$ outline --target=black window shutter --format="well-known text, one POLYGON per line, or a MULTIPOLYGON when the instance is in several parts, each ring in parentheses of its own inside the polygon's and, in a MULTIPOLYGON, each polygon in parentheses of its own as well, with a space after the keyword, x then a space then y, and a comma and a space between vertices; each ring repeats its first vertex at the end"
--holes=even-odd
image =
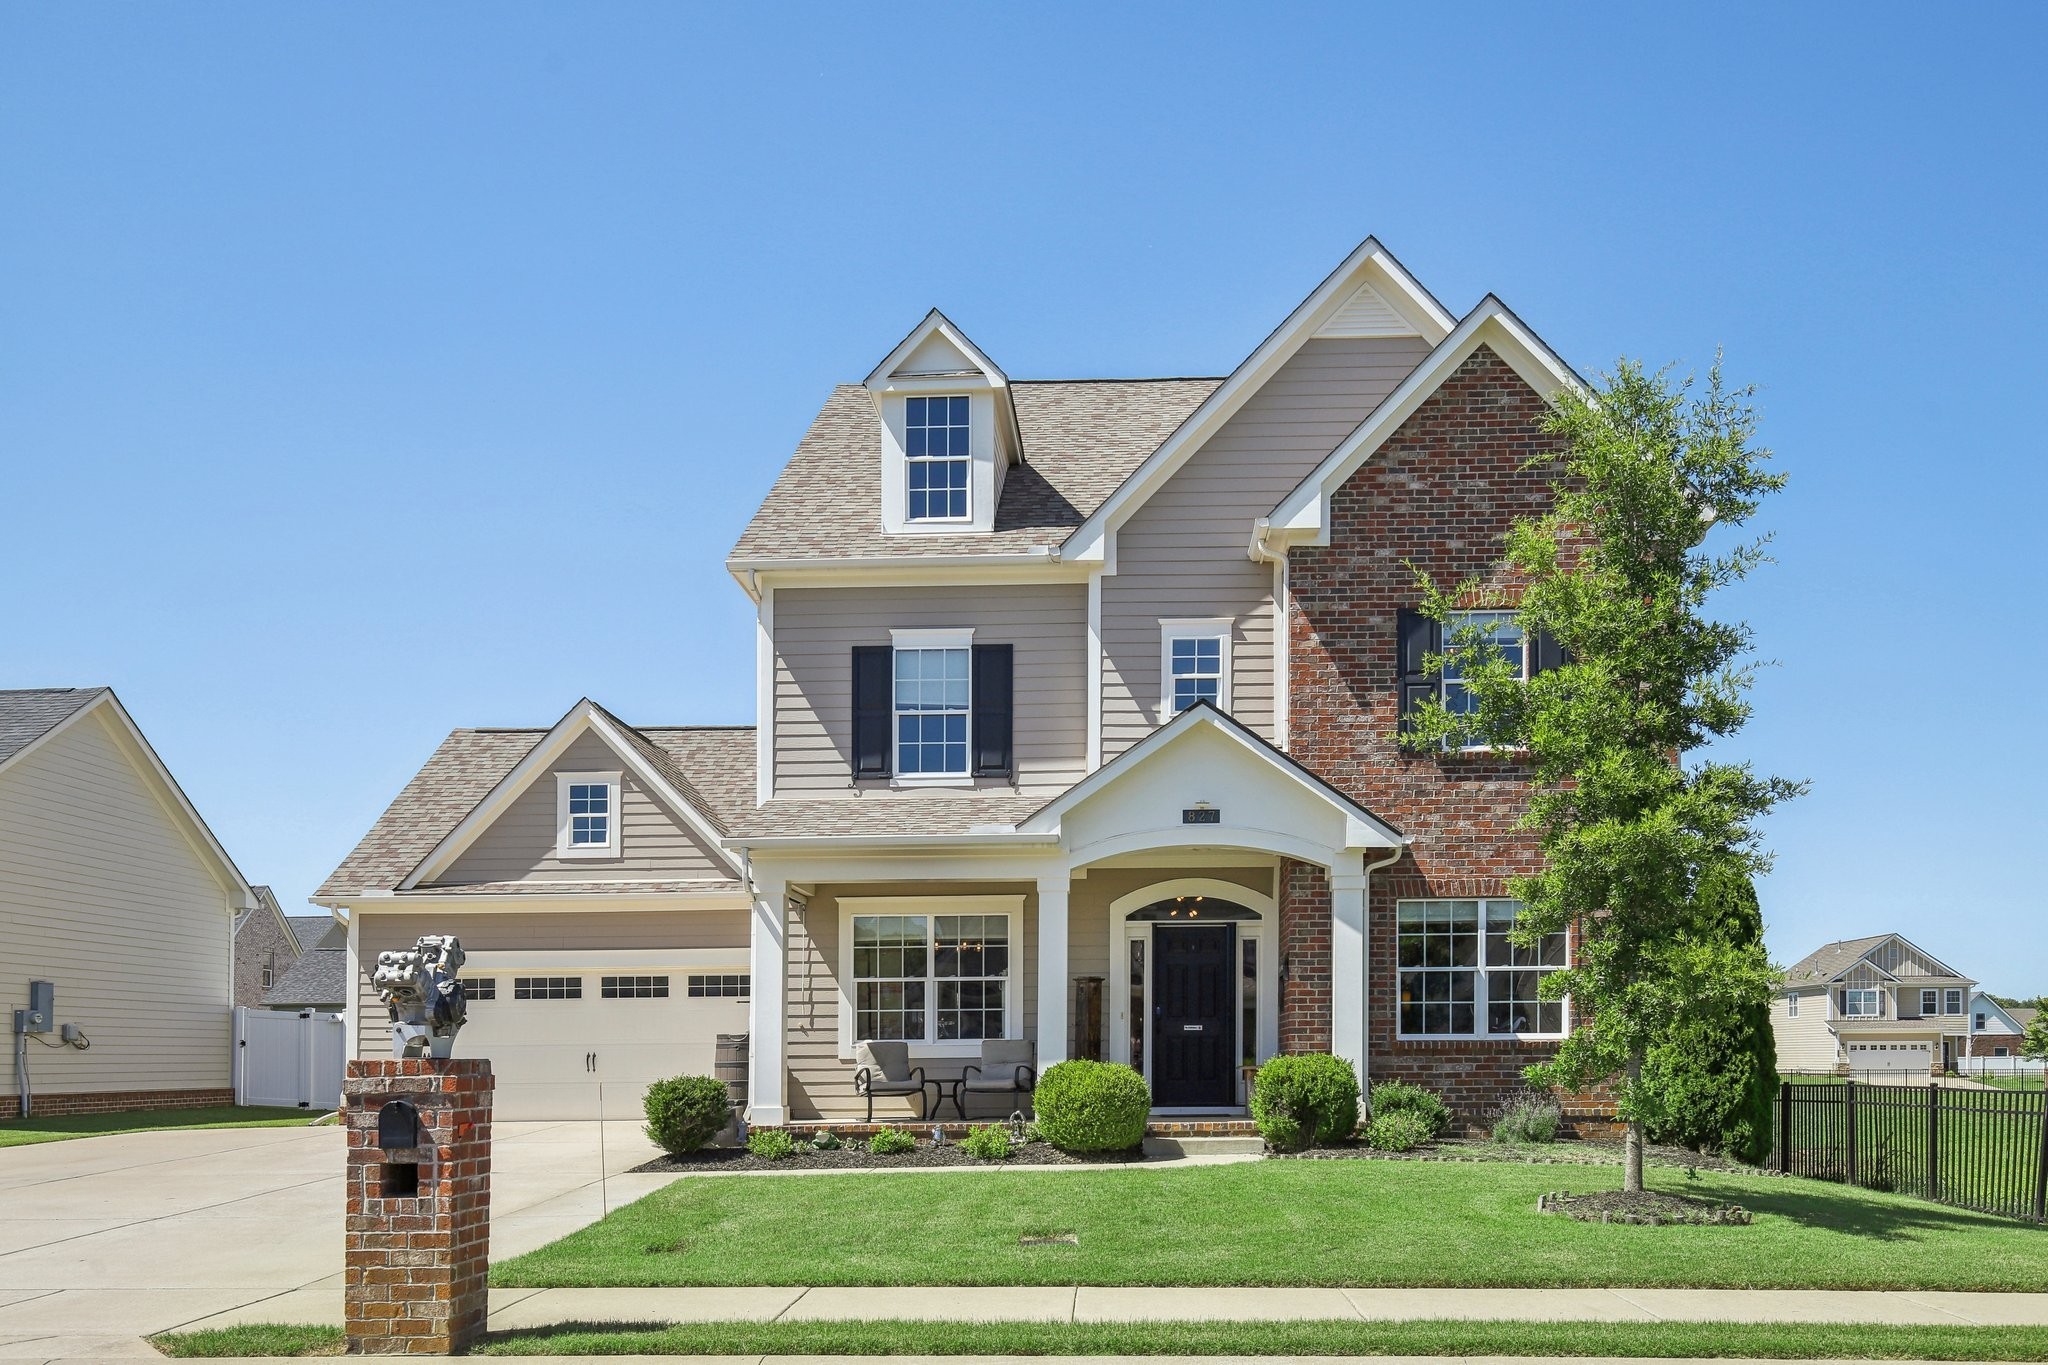
POLYGON ((1538 629, 1534 634, 1530 671, 1532 676, 1561 667, 1571 661, 1569 654, 1547 630, 1538 629))
POLYGON ((976 644, 972 650, 972 721, 973 771, 974 776, 1011 776, 1013 771, 1013 682, 1013 646, 1009 644, 976 644))
POLYGON ((853 773, 856 778, 888 777, 892 773, 891 754, 893 651, 890 646, 854 646, 852 650, 853 730, 853 773))
POLYGON ((1438 622, 1418 611, 1402 608, 1397 614, 1397 635, 1399 726, 1401 734, 1413 733, 1415 716, 1427 698, 1435 693, 1438 682, 1426 673, 1425 660, 1428 654, 1441 651, 1441 628, 1438 622))

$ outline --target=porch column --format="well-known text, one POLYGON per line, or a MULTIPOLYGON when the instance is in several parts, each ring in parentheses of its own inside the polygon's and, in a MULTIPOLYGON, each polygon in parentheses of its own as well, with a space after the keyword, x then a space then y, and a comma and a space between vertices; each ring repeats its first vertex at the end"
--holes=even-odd
POLYGON ((776 1126, 787 1122, 786 1079, 786 997, 787 883, 783 879, 755 878, 751 936, 750 1030, 748 1123, 759 1126, 776 1126))
POLYGON ((1038 985, 1037 1006, 1037 1065, 1040 1072, 1068 1057, 1069 936, 1068 931, 1070 882, 1067 872, 1039 879, 1037 886, 1038 985))
POLYGON ((1329 871, 1331 898, 1331 1036, 1333 1053, 1351 1064, 1363 1083, 1367 1082, 1366 1027, 1366 906, 1369 883, 1361 853, 1349 852, 1340 855, 1329 871))

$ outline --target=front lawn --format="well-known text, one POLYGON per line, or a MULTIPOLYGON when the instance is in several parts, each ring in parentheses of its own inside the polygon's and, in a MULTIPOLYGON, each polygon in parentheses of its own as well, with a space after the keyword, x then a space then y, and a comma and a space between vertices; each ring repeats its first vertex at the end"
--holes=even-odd
POLYGON ((1534 1211, 1541 1192, 1617 1188, 1621 1172, 1611 1167, 1362 1161, 1248 1163, 1194 1168, 684 1178, 555 1243, 493 1267, 492 1284, 505 1287, 745 1285, 996 1285, 1650 1286, 2038 1290, 2048 1237, 2039 1227, 1879 1193, 1795 1178, 1652 1170, 1653 1188, 1742 1204, 1756 1215, 1751 1227, 1657 1227, 1587 1224, 1534 1211), (1020 1245, 1020 1236, 1076 1233, 1079 1245, 1020 1245))
POLYGON ((294 1108, 228 1106, 145 1110, 103 1114, 76 1115, 0 1120, 0 1148, 128 1132, 177 1129, 304 1126, 321 1116, 313 1112, 294 1108))

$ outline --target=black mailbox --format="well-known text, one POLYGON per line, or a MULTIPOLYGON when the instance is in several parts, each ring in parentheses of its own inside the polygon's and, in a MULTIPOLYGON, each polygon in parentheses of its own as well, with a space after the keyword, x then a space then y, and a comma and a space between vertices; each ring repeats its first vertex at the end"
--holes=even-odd
POLYGON ((421 1144, 421 1126, 418 1110, 410 1100, 394 1098, 385 1102, 379 1109, 377 1143, 379 1148, 385 1150, 418 1148, 421 1144))

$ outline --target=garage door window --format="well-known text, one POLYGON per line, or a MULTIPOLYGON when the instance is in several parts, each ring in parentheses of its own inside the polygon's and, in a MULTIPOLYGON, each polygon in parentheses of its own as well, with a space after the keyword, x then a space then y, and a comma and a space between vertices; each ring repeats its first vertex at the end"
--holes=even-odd
POLYGON ((669 994, 669 977, 665 975, 622 975, 601 977, 601 999, 666 999, 669 994))
POLYGON ((497 1000, 496 979, 491 977, 478 977, 476 978, 463 978, 466 1002, 497 1000))
POLYGON ((688 979, 688 994, 690 998, 724 998, 746 1000, 750 994, 750 975, 745 973, 729 973, 725 974, 692 974, 688 979))
POLYGON ((514 977, 514 999, 518 1001, 539 1000, 580 1000, 582 996, 582 981, 580 977, 560 976, 514 977))

